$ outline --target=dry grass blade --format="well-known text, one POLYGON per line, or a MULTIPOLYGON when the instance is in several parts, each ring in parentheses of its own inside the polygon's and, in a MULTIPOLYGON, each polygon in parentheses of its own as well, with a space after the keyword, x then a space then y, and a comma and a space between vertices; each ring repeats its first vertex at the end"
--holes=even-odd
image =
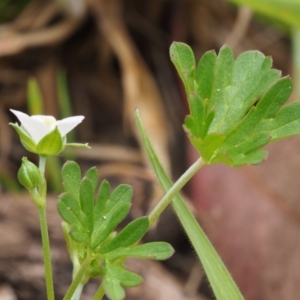
POLYGON ((132 41, 125 28, 126 27, 122 20, 120 9, 120 1, 98 1, 90 0, 89 2, 93 11, 96 15, 97 20, 101 31, 112 48, 118 59, 122 70, 122 82, 124 93, 124 115, 125 125, 129 126, 139 140, 139 135, 136 128, 134 117, 135 108, 139 108, 143 121, 154 147, 167 170, 170 171, 170 163, 167 150, 168 146, 168 138, 167 127, 165 121, 164 110, 161 97, 154 79, 151 74, 147 66, 132 41))
POLYGON ((10 25, 2 26, 0 33, 0 56, 9 56, 17 54, 28 48, 46 46, 54 45, 60 43, 80 26, 85 18, 85 14, 73 15, 69 14, 60 22, 48 27, 48 24, 59 11, 59 7, 54 7, 52 2, 45 6, 30 6, 15 20, 15 22, 10 25), (28 21, 28 16, 32 16, 33 12, 35 12, 35 16, 39 16, 33 21, 28 21), (25 32, 22 30, 27 29, 25 32))

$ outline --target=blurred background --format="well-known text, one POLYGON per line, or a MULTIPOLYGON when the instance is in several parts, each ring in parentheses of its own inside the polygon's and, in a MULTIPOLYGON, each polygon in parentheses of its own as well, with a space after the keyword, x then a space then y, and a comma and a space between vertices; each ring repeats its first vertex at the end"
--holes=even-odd
MULTIPOLYGON (((219 50, 225 43, 232 47, 236 55, 247 50, 258 50, 273 58, 274 68, 281 70, 284 76, 291 75, 297 88, 300 66, 300 2, 277 0, 234 0, 230 2, 223 0, 159 0, 153 1, 118 0, 0 0, 0 300, 45 300, 44 272, 37 215, 33 204, 16 179, 22 155, 37 163, 37 157, 25 151, 13 129, 8 123, 17 121, 8 109, 16 109, 27 113, 52 115, 59 119, 74 115, 84 115, 86 120, 68 137, 69 141, 90 143, 92 150, 80 149, 70 150, 48 162, 49 197, 48 208, 50 232, 57 299, 62 299, 70 281, 72 267, 68 257, 60 226, 61 220, 56 211, 57 195, 62 191, 60 169, 66 159, 76 159, 84 169, 97 165, 101 179, 107 178, 113 186, 123 182, 133 185, 134 195, 131 219, 147 214, 163 194, 149 166, 135 124, 134 116, 135 108, 139 108, 146 129, 162 162, 175 181, 197 157, 185 138, 182 125, 187 109, 184 89, 169 59, 169 47, 173 41, 186 42, 192 47, 198 60, 204 52, 212 49, 219 50)), ((266 162, 258 166, 234 168, 218 165, 204 167, 184 190, 186 200, 228 267, 246 299, 255 300, 299 299, 300 287, 300 155, 300 137, 294 137, 268 146, 269 156, 266 162)), ((164 240, 170 242, 176 250, 175 256, 164 263, 129 260, 128 267, 145 277, 145 283, 140 287, 128 290, 127 299, 159 300, 164 299, 215 299, 196 257, 170 208, 145 239, 150 240, 164 240)), ((96 280, 86 286, 82 299, 90 299, 99 284, 96 280)), ((290 101, 298 99, 296 87, 290 101)))

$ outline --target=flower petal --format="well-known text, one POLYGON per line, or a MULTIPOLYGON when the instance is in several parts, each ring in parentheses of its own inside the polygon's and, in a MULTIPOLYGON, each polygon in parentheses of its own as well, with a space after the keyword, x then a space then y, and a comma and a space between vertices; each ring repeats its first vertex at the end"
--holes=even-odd
POLYGON ((74 116, 72 117, 66 118, 62 120, 58 121, 57 120, 57 125, 58 129, 61 134, 62 138, 63 137, 80 123, 81 123, 84 118, 84 116, 74 116))
POLYGON ((38 115, 32 115, 31 118, 41 123, 38 124, 41 124, 39 130, 40 131, 42 136, 41 137, 39 140, 39 141, 45 136, 51 132, 56 128, 57 123, 56 119, 52 116, 38 115))
POLYGON ((28 115, 16 110, 11 109, 10 111, 16 115, 24 129, 25 129, 36 144, 41 140, 43 136, 48 133, 48 129, 46 132, 45 124, 40 120, 31 118, 28 115))
MULTIPOLYGON (((49 127, 41 117, 45 117, 36 115, 31 117, 24 113, 19 111, 13 110, 11 108, 11 112, 13 112, 17 117, 26 131, 27 131, 36 144, 46 135, 50 133, 54 128, 49 127)), ((52 118, 53 118, 55 122, 55 118, 51 117, 52 118)))

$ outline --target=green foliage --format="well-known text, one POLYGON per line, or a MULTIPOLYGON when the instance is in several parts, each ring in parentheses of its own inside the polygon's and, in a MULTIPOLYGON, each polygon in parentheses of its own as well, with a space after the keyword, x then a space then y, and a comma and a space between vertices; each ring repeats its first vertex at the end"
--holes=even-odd
MULTIPOLYGON (((178 194, 172 199, 172 205, 176 214, 196 252, 202 264, 207 277, 215 295, 217 300, 240 300, 244 299, 224 264, 192 213, 189 209, 181 196, 178 194)), ((164 191, 167 192, 172 189, 173 183, 164 169, 153 149, 137 110, 136 117, 137 123, 146 149, 148 157, 151 163, 153 169, 164 191)))
POLYGON ((289 26, 294 27, 300 27, 300 3, 296 0, 292 1, 280 0, 229 0, 229 1, 239 5, 243 5, 247 6, 251 8, 255 11, 264 15, 283 22, 289 26))
POLYGON ((119 300, 124 299, 125 295, 124 288, 123 290, 122 286, 132 287, 140 285, 142 282, 142 278, 138 275, 125 269, 122 267, 114 265, 106 261, 103 268, 104 272, 104 289, 107 295, 110 299, 119 300))
POLYGON ((127 257, 134 257, 156 259, 166 259, 172 255, 174 251, 169 244, 162 242, 149 243, 142 245, 136 245, 149 229, 149 221, 147 217, 142 217, 132 221, 118 233, 114 231, 119 224, 127 215, 130 209, 132 196, 132 188, 127 185, 119 185, 115 190, 111 192, 109 183, 105 180, 101 183, 97 193, 96 190, 98 183, 98 173, 96 168, 92 168, 87 171, 82 180, 81 175, 81 171, 78 165, 74 162, 69 161, 64 166, 62 172, 63 183, 65 191, 60 197, 58 204, 58 210, 65 222, 63 223, 64 234, 74 266, 74 274, 78 273, 82 262, 88 257, 92 258, 90 267, 85 277, 84 282, 90 277, 103 276, 104 291, 110 298, 115 300, 123 298, 125 294, 122 286, 134 286, 140 284, 142 280, 140 276, 127 270, 123 263, 127 257))
POLYGON ((184 126, 190 140, 206 163, 210 164, 217 163, 223 163, 233 166, 261 163, 268 154, 261 147, 272 141, 300 133, 300 102, 296 102, 281 108, 292 92, 292 83, 289 77, 280 78, 280 72, 271 68, 272 60, 258 51, 246 51, 235 60, 231 49, 226 46, 222 47, 218 55, 213 51, 206 52, 200 60, 198 66, 196 66, 194 54, 188 45, 181 43, 173 43, 170 50, 171 59, 175 66, 185 86, 190 110, 190 114, 186 117, 184 126))

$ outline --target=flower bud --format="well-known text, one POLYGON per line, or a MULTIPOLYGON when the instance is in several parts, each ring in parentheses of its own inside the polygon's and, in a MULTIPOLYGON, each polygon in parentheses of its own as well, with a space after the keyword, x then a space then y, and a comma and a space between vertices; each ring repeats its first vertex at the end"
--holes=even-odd
POLYGON ((38 167, 27 159, 28 158, 24 157, 22 159, 22 164, 18 172, 18 179, 21 184, 26 188, 29 190, 36 188, 41 184, 42 180, 40 171, 38 167))

